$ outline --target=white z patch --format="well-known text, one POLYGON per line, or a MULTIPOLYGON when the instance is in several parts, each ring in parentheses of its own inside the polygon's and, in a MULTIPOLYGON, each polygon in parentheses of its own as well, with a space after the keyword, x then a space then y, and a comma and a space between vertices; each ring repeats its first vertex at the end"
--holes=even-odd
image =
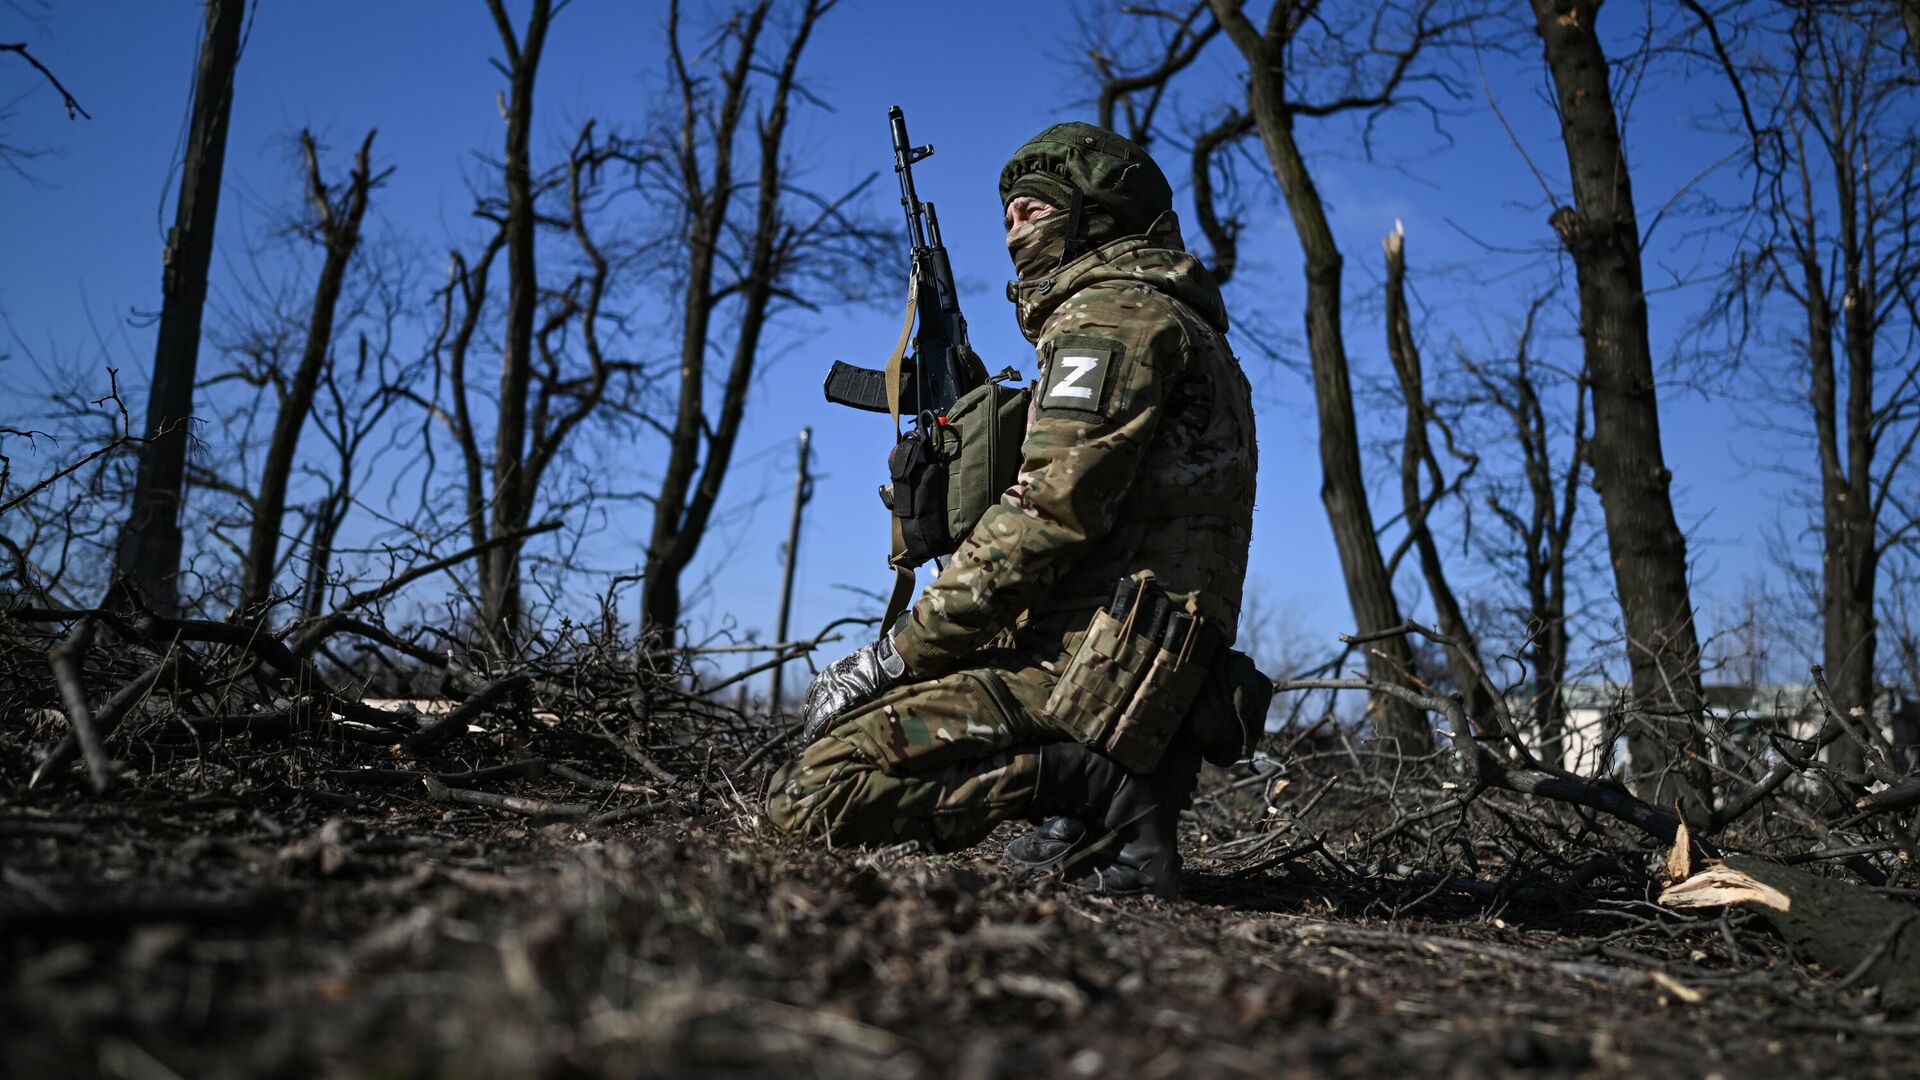
POLYGON ((1098 355, 1060 353, 1055 356, 1055 363, 1066 366, 1066 372, 1056 377, 1046 396, 1050 398, 1066 398, 1090 400, 1094 397, 1096 387, 1080 385, 1081 380, 1100 366, 1105 357, 1098 355))

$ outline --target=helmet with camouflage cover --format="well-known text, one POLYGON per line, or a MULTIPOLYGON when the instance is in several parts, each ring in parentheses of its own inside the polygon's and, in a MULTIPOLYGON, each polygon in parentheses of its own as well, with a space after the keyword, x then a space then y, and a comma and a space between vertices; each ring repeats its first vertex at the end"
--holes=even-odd
POLYGON ((1111 214, 1124 233, 1144 233, 1161 214, 1172 209, 1172 190, 1162 171, 1140 146, 1115 133, 1086 123, 1074 122, 1053 125, 1023 144, 1002 168, 998 190, 1003 208, 1019 195, 1030 195, 1062 208, 1068 206, 1074 193, 1111 214))

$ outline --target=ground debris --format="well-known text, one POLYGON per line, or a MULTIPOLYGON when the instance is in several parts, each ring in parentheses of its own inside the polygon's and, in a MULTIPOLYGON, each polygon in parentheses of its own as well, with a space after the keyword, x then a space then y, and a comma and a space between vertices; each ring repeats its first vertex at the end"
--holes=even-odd
MULTIPOLYGON (((666 815, 598 830, 454 808, 412 794, 324 815, 296 796, 226 819, 235 844, 208 846, 164 815, 103 818, 83 845, 59 835, 7 834, 7 912, 89 890, 90 913, 119 904, 118 921, 77 935, 69 925, 6 922, 6 1065, 13 1076, 110 1073, 101 1034, 183 1076, 301 1075, 317 1060, 343 1074, 495 1076, 560 1073, 604 1076, 773 1069, 800 1075, 1238 1075, 1294 1070, 1350 1076, 1410 1071, 1461 1076, 1537 1069, 1676 1074, 1735 1068, 1872 1071, 1900 1058, 1865 1017, 1846 1041, 1783 1039, 1768 1018, 1796 1007, 1787 976, 1756 982, 1724 967, 1647 967, 1602 951, 1631 941, 1591 913, 1507 908, 1497 928, 1476 899, 1447 892, 1399 919, 1349 913, 1373 885, 1304 870, 1253 879, 1199 857, 1191 900, 1108 900, 1002 874, 990 849, 964 857, 828 851, 792 844, 738 813, 666 815), (251 921, 186 917, 181 906, 272 891, 286 903, 251 921), (176 909, 141 911, 133 897, 171 878, 176 909)), ((1718 932, 1705 924, 1671 928, 1676 946, 1709 947, 1718 932)), ((85 800, 37 806, 84 819, 85 800)))
POLYGON ((997 851, 1018 824, 968 854, 829 849, 777 836, 758 815, 779 725, 698 702, 669 677, 635 690, 631 669, 588 658, 559 681, 537 677, 423 746, 283 710, 287 723, 186 722, 162 709, 130 716, 109 740, 118 773, 106 797, 82 789, 83 760, 48 770, 37 752, 64 734, 59 716, 11 720, 0 763, 0 1076, 611 1076, 743 1073, 849 1076, 1499 1075, 1541 1071, 1625 1075, 1876 1072, 1897 1068, 1917 1027, 1871 985, 1810 967, 1756 916, 1661 908, 1661 855, 1634 838, 1498 791, 1456 804, 1446 774, 1357 771, 1348 748, 1293 740, 1285 769, 1210 771, 1187 828, 1188 879, 1182 900, 1110 899, 1002 870, 997 851), (1445 811, 1416 817, 1396 809, 1424 801, 1445 811))

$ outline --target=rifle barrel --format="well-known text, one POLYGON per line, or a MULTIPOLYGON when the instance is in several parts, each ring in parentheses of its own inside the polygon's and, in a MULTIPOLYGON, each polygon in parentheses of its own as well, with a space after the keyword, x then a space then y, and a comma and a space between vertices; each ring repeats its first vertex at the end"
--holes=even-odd
POLYGON ((922 222, 921 204, 914 187, 910 166, 917 160, 931 153, 930 146, 922 153, 913 147, 908 136, 903 110, 896 105, 889 108, 889 115, 896 171, 902 192, 902 204, 907 217, 911 247, 916 249, 926 247, 928 242, 922 222))

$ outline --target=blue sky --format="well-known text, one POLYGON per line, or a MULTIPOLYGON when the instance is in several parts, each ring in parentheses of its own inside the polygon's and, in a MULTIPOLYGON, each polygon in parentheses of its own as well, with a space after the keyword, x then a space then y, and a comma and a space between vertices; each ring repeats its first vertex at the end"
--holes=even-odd
MULTIPOLYGON (((138 373, 151 362, 151 328, 133 315, 158 307, 160 253, 173 205, 167 184, 180 135, 200 24, 198 4, 66 0, 36 25, 0 7, 0 38, 29 40, 94 115, 72 123, 21 64, 0 63, 0 102, 13 102, 6 139, 51 152, 28 164, 32 182, 0 173, 0 304, 22 344, 39 356, 138 373)), ((369 211, 370 230, 418 252, 425 279, 437 279, 450 245, 473 246, 468 180, 481 175, 474 151, 497 153, 503 130, 495 108, 497 36, 478 3, 263 3, 256 12, 238 76, 213 287, 223 299, 245 300, 244 251, 286 213, 295 192, 290 138, 305 125, 331 146, 335 171, 368 127, 379 128, 375 158, 395 171, 369 211)), ((915 137, 939 152, 917 169, 921 194, 938 203, 977 348, 992 367, 1034 365, 1001 292, 1007 272, 993 179, 1009 151, 1049 122, 1092 117, 1090 85, 1078 67, 1072 11, 1044 3, 907 4, 848 0, 823 22, 802 66, 809 90, 832 108, 802 111, 792 141, 814 187, 836 189, 887 165, 886 107, 904 105, 915 137)), ((1571 271, 1551 253, 1547 203, 1526 158, 1557 188, 1566 170, 1530 37, 1510 55, 1490 52, 1459 67, 1468 96, 1448 104, 1441 140, 1424 114, 1400 114, 1375 131, 1385 162, 1367 162, 1351 124, 1318 124, 1305 136, 1347 260, 1348 342, 1361 383, 1387 378, 1379 316, 1379 241, 1396 220, 1404 221, 1430 367, 1457 343, 1480 348, 1507 335, 1530 294, 1564 275, 1550 355, 1571 362, 1577 343, 1566 333, 1571 271)), ((801 632, 866 603, 845 589, 884 586, 885 515, 874 496, 889 438, 885 420, 824 404, 818 383, 832 358, 875 365, 892 342, 899 313, 888 303, 783 319, 754 394, 719 526, 686 585, 720 570, 692 613, 698 626, 771 634, 796 431, 810 424, 820 476, 804 533, 795 625, 801 632)), ((1304 371, 1298 250, 1273 187, 1251 168, 1241 266, 1228 292, 1241 352, 1258 391, 1263 465, 1252 577, 1263 602, 1316 642, 1349 628, 1348 610, 1318 490, 1314 421, 1304 371)), ((1661 403, 1682 526, 1692 531, 1702 613, 1710 632, 1766 562, 1762 536, 1781 516, 1793 446, 1754 426, 1751 407, 1669 386, 1661 403)), ((536 96, 535 152, 550 162, 588 116, 617 128, 638 128, 657 89, 665 3, 579 0, 554 22, 536 96)), ((1705 190, 1733 193, 1739 181, 1718 164, 1734 146, 1695 123, 1711 104, 1711 81, 1668 72, 1641 87, 1628 132, 1643 220, 1705 170, 1705 190)), ((1727 239, 1698 221, 1676 219, 1656 229, 1646 268, 1653 296, 1654 351, 1667 357, 1707 296, 1689 280, 1727 239)), ((1233 96, 1234 55, 1218 41, 1183 82, 1170 114, 1191 116, 1233 96)), ((592 540, 591 561, 616 573, 638 566, 646 514, 634 510, 592 540)), ((653 476, 659 445, 612 448, 603 467, 653 476)), ((1379 519, 1400 501, 1384 450, 1368 451, 1379 519)), ((1363 395, 1364 429, 1383 440, 1402 422, 1385 400, 1363 395)), ((879 178, 869 211, 896 221, 890 177, 879 178)), ((0 382, 28 390, 33 377, 18 355, 0 367, 0 382)), ((1467 591, 1486 585, 1462 567, 1467 591)))

